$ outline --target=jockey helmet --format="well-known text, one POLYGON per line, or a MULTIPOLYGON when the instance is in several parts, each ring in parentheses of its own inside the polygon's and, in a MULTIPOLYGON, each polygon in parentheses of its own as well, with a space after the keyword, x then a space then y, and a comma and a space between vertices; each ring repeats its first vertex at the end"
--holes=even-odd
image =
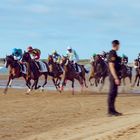
POLYGON ((73 49, 69 46, 68 45, 67 50, 71 50, 73 49))
POLYGON ((121 56, 124 58, 127 56, 124 54, 121 56))
POLYGON ((94 52, 93 57, 96 57, 96 53, 95 54, 94 52))
POLYGON ((13 48, 12 51, 12 53, 15 53, 17 50, 17 48, 13 48))
POLYGON ((27 48, 28 52, 33 50, 32 46, 30 46, 27 48))
POLYGON ((57 51, 55 50, 53 50, 52 53, 53 54, 57 53, 57 51))

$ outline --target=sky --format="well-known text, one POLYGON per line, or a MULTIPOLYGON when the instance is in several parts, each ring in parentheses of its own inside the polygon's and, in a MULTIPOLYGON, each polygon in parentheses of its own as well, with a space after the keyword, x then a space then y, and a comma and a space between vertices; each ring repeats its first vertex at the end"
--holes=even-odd
POLYGON ((100 53, 103 51, 109 51, 111 48, 111 41, 115 39, 120 40, 121 44, 121 48, 119 52, 120 55, 124 54, 128 55, 131 61, 136 58, 140 50, 140 1, 138 0, 4 0, 0 2, 0 57, 4 57, 11 53, 12 48, 22 48, 24 51, 30 45, 41 50, 41 58, 46 58, 53 50, 57 50, 61 54, 65 55, 66 53, 67 46, 70 46, 77 51, 81 59, 88 58, 94 53, 100 53))

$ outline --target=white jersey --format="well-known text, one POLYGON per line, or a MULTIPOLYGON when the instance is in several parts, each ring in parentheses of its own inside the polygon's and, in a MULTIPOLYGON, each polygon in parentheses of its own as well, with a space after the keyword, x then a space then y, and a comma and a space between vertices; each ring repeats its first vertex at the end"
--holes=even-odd
POLYGON ((74 61, 72 62, 77 63, 79 61, 79 57, 75 50, 72 50, 72 52, 67 51, 67 55, 70 61, 74 61))

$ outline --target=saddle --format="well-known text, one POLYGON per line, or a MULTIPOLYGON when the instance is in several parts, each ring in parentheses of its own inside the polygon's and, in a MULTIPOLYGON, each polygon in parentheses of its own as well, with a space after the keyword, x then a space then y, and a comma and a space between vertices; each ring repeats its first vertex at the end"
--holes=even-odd
POLYGON ((57 68, 60 73, 63 73, 63 69, 59 63, 56 63, 57 68))
POLYGON ((39 61, 35 61, 35 63, 38 69, 41 73, 48 72, 48 69, 45 63, 46 62, 39 61))
POLYGON ((73 63, 73 66, 76 72, 81 73, 82 71, 80 65, 79 66, 76 62, 74 65, 73 63))
POLYGON ((21 69, 21 71, 23 74, 27 74, 27 68, 26 64, 22 64, 18 62, 19 65, 21 69))

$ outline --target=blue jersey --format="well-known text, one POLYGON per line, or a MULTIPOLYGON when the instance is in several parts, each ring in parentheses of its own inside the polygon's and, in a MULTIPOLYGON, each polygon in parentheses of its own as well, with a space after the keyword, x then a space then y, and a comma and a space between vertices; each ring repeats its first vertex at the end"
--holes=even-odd
POLYGON ((22 49, 15 48, 14 50, 13 48, 12 55, 18 60, 20 60, 22 57, 22 49))

